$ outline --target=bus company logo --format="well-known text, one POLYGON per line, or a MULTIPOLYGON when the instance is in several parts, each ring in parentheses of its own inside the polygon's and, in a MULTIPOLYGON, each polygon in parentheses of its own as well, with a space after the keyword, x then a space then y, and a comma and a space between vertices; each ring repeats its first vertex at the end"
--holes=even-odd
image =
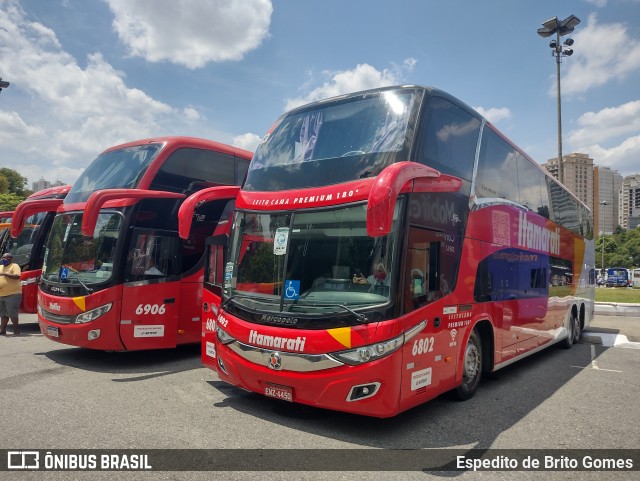
POLYGON ((554 230, 536 224, 529 220, 526 212, 519 211, 518 234, 518 246, 545 252, 556 255, 560 255, 560 229, 556 227, 554 230))
POLYGON ((32 469, 36 470, 40 468, 39 457, 39 451, 7 451, 7 468, 10 470, 30 470, 32 469))
POLYGON ((289 325, 298 324, 298 318, 294 318, 264 314, 261 317, 261 322, 266 323, 272 324, 289 325))
POLYGON ((52 302, 49 305, 50 310, 59 312, 61 311, 61 307, 59 304, 52 302))
POLYGON ((306 340, 306 337, 299 336, 295 338, 284 337, 280 336, 273 336, 261 334, 254 330, 251 330, 249 336, 249 344, 278 349, 285 349, 291 351, 303 352, 306 340))
POLYGON ((281 370, 282 368, 282 360, 279 352, 272 352, 269 356, 268 362, 267 364, 270 369, 275 370, 281 370))

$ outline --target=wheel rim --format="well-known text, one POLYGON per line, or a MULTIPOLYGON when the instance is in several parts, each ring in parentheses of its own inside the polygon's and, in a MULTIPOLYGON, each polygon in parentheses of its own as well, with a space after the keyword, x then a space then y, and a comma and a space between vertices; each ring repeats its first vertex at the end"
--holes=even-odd
POLYGON ((470 340, 467 346, 465 351, 464 368, 464 377, 465 383, 472 381, 477 375, 479 371, 480 363, 480 355, 478 350, 474 343, 470 340))
POLYGON ((580 323, 577 317, 573 317, 573 334, 574 342, 578 342, 578 341, 580 337, 580 323))

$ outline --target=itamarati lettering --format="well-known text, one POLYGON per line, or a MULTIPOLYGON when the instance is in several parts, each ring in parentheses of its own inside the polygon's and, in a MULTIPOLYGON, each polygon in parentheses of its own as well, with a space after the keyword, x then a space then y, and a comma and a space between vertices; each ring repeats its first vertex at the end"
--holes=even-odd
POLYGON ((556 227, 554 231, 544 226, 540 226, 528 220, 526 212, 519 211, 518 242, 518 246, 541 251, 556 255, 560 255, 560 229, 556 227))
POLYGON ((306 339, 306 337, 302 337, 292 338, 260 334, 254 330, 250 330, 249 343, 251 344, 278 349, 285 349, 291 351, 303 352, 306 339))

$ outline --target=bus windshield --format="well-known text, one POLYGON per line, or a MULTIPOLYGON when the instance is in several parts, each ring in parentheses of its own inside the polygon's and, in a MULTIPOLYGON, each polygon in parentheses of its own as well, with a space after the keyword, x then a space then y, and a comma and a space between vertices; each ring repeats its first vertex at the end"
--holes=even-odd
POLYGON ((93 237, 86 237, 81 234, 82 213, 61 214, 55 217, 45 256, 45 260, 43 268, 43 279, 52 282, 86 285, 104 282, 110 279, 113 274, 113 266, 117 240, 120 233, 123 222, 121 214, 114 212, 108 212, 99 214, 93 237))
POLYGON ((13 254, 14 261, 24 269, 30 261, 32 249, 38 234, 47 214, 46 212, 41 212, 26 219, 24 227, 17 238, 10 240, 8 251, 13 254))
POLYGON ((407 127, 418 103, 416 90, 404 89, 362 95, 324 105, 314 105, 311 109, 296 110, 282 117, 258 148, 251 163, 244 190, 265 191, 323 186, 375 176, 391 163, 407 159, 406 143, 407 127))
POLYGON ((65 204, 85 202, 94 191, 103 189, 116 188, 135 188, 138 182, 152 161, 162 149, 162 144, 154 143, 124 148, 103 153, 91 162, 75 183, 65 198, 65 204))
POLYGON ((366 229, 366 203, 332 210, 278 213, 259 213, 237 212, 234 222, 230 256, 225 275, 225 296, 227 301, 251 310, 298 313, 322 317, 329 313, 352 314, 358 309, 383 305, 389 302, 391 296, 393 256, 397 238, 396 224, 403 202, 399 201, 396 207, 391 234, 377 238, 368 237, 366 229), (375 277, 376 270, 384 271, 383 275, 375 277))

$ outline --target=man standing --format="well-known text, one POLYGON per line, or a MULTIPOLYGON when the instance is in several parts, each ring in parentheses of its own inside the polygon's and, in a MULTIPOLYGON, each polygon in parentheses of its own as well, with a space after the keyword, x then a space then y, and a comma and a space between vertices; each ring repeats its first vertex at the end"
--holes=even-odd
POLYGON ((0 330, 0 335, 6 335, 6 328, 10 318, 13 325, 13 335, 16 336, 20 334, 19 325, 19 319, 18 315, 22 297, 22 289, 20 281, 21 270, 18 264, 13 263, 13 257, 11 253, 4 253, 0 260, 0 317, 1 321, 0 330))

